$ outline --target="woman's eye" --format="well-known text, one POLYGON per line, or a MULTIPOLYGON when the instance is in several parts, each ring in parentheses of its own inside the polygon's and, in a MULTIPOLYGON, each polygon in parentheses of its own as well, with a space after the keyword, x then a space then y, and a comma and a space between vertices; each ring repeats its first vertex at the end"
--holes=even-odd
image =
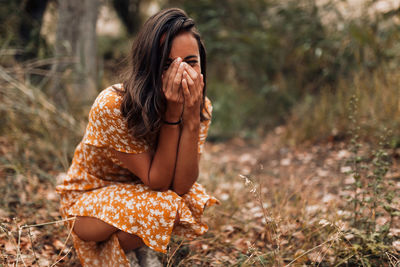
POLYGON ((186 61, 186 63, 193 67, 194 66, 199 62, 196 60, 192 60, 190 61, 186 61))

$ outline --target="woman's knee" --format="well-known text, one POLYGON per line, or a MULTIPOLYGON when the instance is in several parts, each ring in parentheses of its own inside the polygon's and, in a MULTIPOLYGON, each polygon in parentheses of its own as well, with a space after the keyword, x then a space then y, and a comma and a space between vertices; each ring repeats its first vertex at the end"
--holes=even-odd
POLYGON ((111 225, 99 219, 92 217, 78 216, 75 221, 73 229, 74 233, 81 239, 85 241, 94 241, 98 242, 103 241, 109 238, 112 234, 118 230, 118 229, 111 225))

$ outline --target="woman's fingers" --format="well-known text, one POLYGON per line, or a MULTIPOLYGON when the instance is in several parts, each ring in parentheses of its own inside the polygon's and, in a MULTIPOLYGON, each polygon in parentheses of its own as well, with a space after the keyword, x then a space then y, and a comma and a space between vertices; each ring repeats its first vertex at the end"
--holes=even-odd
POLYGON ((173 84, 174 80, 175 77, 179 67, 182 60, 179 56, 178 58, 175 59, 171 67, 172 67, 170 72, 169 75, 168 79, 167 86, 168 89, 172 89, 173 84))
POLYGON ((162 75, 162 80, 163 88, 164 94, 167 89, 167 86, 171 71, 173 66, 175 62, 176 61, 172 62, 168 68, 162 75))
POLYGON ((163 85, 165 88, 165 90, 168 90, 170 85, 171 85, 171 79, 173 79, 175 75, 176 71, 179 66, 179 61, 181 61, 182 60, 178 57, 171 63, 167 70, 163 75, 163 85))
POLYGON ((182 83, 183 93, 185 98, 185 102, 188 101, 189 101, 190 97, 190 93, 188 85, 186 78, 184 78, 182 79, 182 83))
POLYGON ((188 73, 188 72, 185 71, 184 73, 184 77, 187 82, 189 91, 190 91, 190 95, 192 98, 197 96, 196 92, 195 83, 188 73))
POLYGON ((186 63, 182 62, 182 58, 176 58, 169 68, 163 75, 163 87, 164 93, 168 101, 179 103, 185 102, 185 106, 190 107, 201 100, 203 92, 204 83, 202 74, 197 72, 196 70, 186 63))
POLYGON ((203 76, 202 74, 197 72, 196 70, 189 66, 186 69, 187 71, 192 80, 194 81, 197 93, 197 95, 202 95, 202 93, 204 85, 203 76))
POLYGON ((198 85, 200 80, 199 77, 200 79, 199 75, 200 76, 192 67, 188 65, 188 68, 187 66, 186 70, 191 78, 196 84, 197 85, 198 85))
POLYGON ((165 96, 167 100, 172 102, 181 103, 183 102, 183 98, 181 90, 182 77, 185 67, 186 63, 182 62, 182 59, 178 57, 173 62, 168 70, 169 72, 164 74, 164 77, 169 77, 164 79, 163 80, 163 87, 165 96))
POLYGON ((173 81, 172 87, 173 85, 172 89, 174 92, 175 93, 179 93, 179 89, 181 85, 183 72, 184 72, 185 66, 186 63, 181 62, 179 66, 173 81))

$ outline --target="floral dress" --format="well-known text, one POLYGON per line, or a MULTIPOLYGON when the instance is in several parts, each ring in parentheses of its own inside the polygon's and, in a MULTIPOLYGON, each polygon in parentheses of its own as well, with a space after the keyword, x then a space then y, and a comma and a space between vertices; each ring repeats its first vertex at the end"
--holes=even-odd
MULTIPOLYGON (((113 150, 128 153, 142 153, 149 150, 149 146, 144 140, 136 140, 128 131, 127 124, 120 111, 122 96, 113 87, 123 90, 122 84, 117 84, 102 91, 96 99, 89 113, 89 121, 83 138, 76 148, 72 163, 62 183, 55 188, 61 197, 61 205, 60 210, 63 218, 78 216, 88 216, 97 218, 128 233, 134 234, 140 237, 146 245, 156 251, 165 253, 172 233, 188 238, 192 238, 201 235, 207 231, 208 227, 201 219, 204 208, 219 202, 214 197, 207 195, 203 187, 197 183, 193 185, 189 192, 181 196, 170 190, 162 192, 154 191, 145 185, 120 162, 114 155, 113 150), (181 220, 174 228, 174 223, 177 211, 181 220)), ((83 241, 77 235, 72 232, 73 242, 78 255, 83 266, 129 266, 129 262, 119 244, 116 234, 112 235, 110 239, 104 242, 83 241)), ((198 145, 198 152, 202 152, 210 120, 201 123, 198 145)), ((211 115, 212 107, 210 101, 206 98, 206 108, 211 115)), ((71 222, 68 227, 73 227, 71 222)))

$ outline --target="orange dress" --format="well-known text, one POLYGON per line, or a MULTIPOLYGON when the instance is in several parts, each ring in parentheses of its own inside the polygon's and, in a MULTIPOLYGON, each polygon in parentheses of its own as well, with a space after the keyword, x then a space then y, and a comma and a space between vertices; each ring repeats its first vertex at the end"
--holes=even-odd
MULTIPOLYGON (((126 232, 140 236, 147 246, 157 251, 165 253, 172 233, 189 238, 198 236, 206 232, 208 228, 201 218, 204 208, 219 202, 214 197, 207 195, 203 187, 196 182, 187 194, 180 196, 171 190, 162 192, 154 191, 145 185, 126 168, 113 154, 112 150, 128 153, 142 153, 149 150, 149 146, 145 141, 135 139, 128 131, 127 124, 120 111, 121 95, 110 86, 98 95, 89 113, 89 120, 84 136, 75 151, 72 163, 62 184, 55 187, 61 198, 61 204, 60 211, 63 218, 75 216, 86 216, 95 217, 126 232), (174 229, 174 221, 178 211, 180 216, 180 222, 174 229)), ((83 241, 72 232, 74 246, 83 266, 95 266, 101 263, 104 266, 130 266, 115 234, 108 240, 100 243, 83 241)), ((198 152, 202 152, 210 120, 201 123, 198 145, 198 152)), ((212 109, 210 101, 206 98, 206 107, 210 114, 212 109)), ((122 83, 113 86, 123 90, 122 83)))

